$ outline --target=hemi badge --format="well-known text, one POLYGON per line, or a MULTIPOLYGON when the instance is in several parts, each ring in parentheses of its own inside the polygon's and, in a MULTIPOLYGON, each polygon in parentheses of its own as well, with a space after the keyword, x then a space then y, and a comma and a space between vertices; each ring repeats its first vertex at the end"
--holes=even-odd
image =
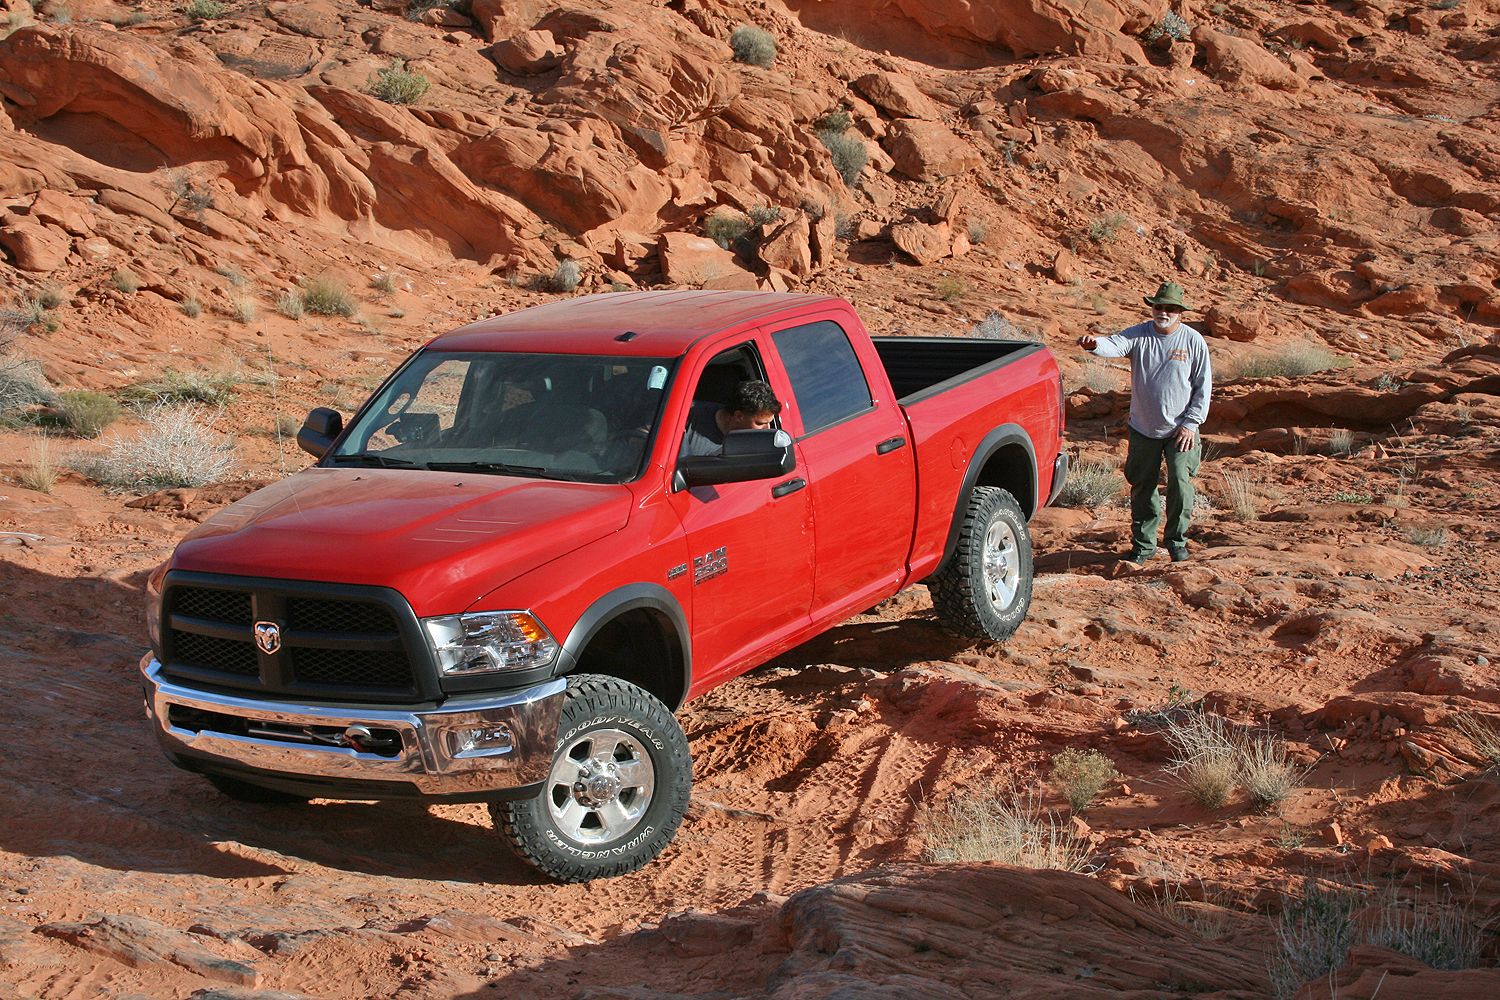
POLYGON ((687 564, 683 563, 670 568, 667 573, 667 580, 673 580, 685 574, 688 568, 687 564))

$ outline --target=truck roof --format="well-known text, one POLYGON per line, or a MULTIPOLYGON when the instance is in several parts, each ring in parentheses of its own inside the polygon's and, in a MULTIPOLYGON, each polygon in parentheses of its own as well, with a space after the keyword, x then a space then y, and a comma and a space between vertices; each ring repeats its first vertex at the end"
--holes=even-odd
POLYGON ((656 357, 676 357, 702 337, 769 317, 819 305, 837 304, 847 308, 843 300, 829 296, 766 292, 697 290, 670 290, 592 294, 562 299, 470 323, 434 339, 427 347, 447 351, 523 351, 656 357), (637 335, 627 340, 617 339, 629 331, 637 335))

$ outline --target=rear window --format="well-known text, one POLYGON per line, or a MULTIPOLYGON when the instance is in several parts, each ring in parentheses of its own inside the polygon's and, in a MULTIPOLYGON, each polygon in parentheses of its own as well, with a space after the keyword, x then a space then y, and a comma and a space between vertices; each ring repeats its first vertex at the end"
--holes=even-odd
POLYGON ((805 434, 811 434, 872 407, 872 397, 861 365, 847 336, 840 326, 830 320, 775 332, 772 338, 787 371, 801 414, 805 434))

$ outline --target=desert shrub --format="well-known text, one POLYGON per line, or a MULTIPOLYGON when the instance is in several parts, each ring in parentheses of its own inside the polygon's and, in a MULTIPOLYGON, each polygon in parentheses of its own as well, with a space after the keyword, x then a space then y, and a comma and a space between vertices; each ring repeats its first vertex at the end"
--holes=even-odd
POLYGON ((232 393, 239 381, 234 375, 200 372, 186 373, 168 369, 160 377, 131 385, 122 390, 122 396, 127 403, 155 407, 166 405, 205 404, 222 407, 232 399, 232 393))
POLYGON ((1089 224, 1087 230, 1088 237, 1095 243, 1100 244, 1111 242, 1116 238, 1120 230, 1130 223, 1130 218, 1121 212, 1111 212, 1093 219, 1089 224))
POLYGON ((1112 392, 1118 389, 1118 376, 1116 370, 1092 356, 1085 358, 1083 385, 1096 393, 1112 392))
POLYGON ((134 272, 127 268, 121 268, 112 273, 111 282, 114 287, 123 293, 132 294, 140 289, 140 279, 134 272))
POLYGON ((32 360, 10 356, 0 356, 0 416, 10 417, 31 406, 52 401, 55 397, 45 378, 40 364, 32 360))
POLYGON ((780 221, 784 215, 783 209, 779 206, 773 205, 756 205, 748 209, 746 213, 753 225, 758 227, 770 225, 780 221))
POLYGON ((1144 31, 1141 36, 1142 40, 1149 44, 1155 44, 1167 39, 1178 41, 1184 41, 1190 39, 1192 28, 1181 16, 1174 12, 1168 11, 1161 20, 1144 31))
POLYGON ((216 0, 191 0, 183 8, 184 15, 194 22, 219 19, 227 15, 229 11, 227 5, 216 0))
POLYGON ((1113 764, 1104 754, 1097 750, 1082 751, 1075 748, 1066 748, 1052 758, 1051 779, 1064 796, 1075 814, 1084 811, 1104 787, 1118 776, 1113 764))
POLYGON ((735 28, 730 37, 729 43, 734 55, 735 61, 767 68, 772 65, 777 53, 776 43, 772 35, 763 29, 752 25, 742 24, 735 28))
POLYGON ((250 297, 238 297, 231 300, 230 305, 230 314, 236 321, 247 325, 254 322, 258 313, 256 302, 250 297))
POLYGON ((1474 713, 1458 713, 1452 719, 1453 726, 1474 748, 1485 763, 1487 769, 1500 770, 1500 729, 1497 725, 1474 713))
POLYGON ((1357 490, 1342 490, 1335 492, 1332 498, 1333 502, 1361 505, 1367 505, 1374 502, 1374 495, 1368 491, 1355 489, 1357 490))
POLYGON ((173 177, 169 189, 174 197, 174 207, 179 204, 201 220, 205 212, 215 205, 212 190, 205 186, 199 186, 187 175, 179 173, 173 177))
POLYGON ((1353 449, 1353 432, 1343 428, 1332 431, 1329 440, 1329 454, 1336 456, 1345 456, 1351 453, 1353 449))
POLYGON ((1368 943, 1391 949, 1416 959, 1433 969, 1457 971, 1478 966, 1483 950, 1483 939, 1468 908, 1451 901, 1406 900, 1393 892, 1386 892, 1381 899, 1374 919, 1363 936, 1368 943))
POLYGON ((405 15, 408 20, 418 23, 429 10, 452 7, 456 4, 451 0, 412 0, 406 10, 405 15))
POLYGON ((852 126, 852 118, 846 110, 836 110, 823 115, 815 124, 815 130, 819 132, 827 132, 837 134, 842 134, 852 126))
POLYGON ((422 73, 407 70, 402 59, 394 59, 391 65, 379 71, 369 85, 368 93, 386 103, 405 105, 415 103, 430 90, 430 82, 422 73))
POLYGON ((79 390, 59 394, 56 408, 63 425, 79 437, 95 438, 120 416, 120 405, 107 394, 95 391, 79 390))
POLYGON ((1208 712, 1191 712, 1167 722, 1164 735, 1173 750, 1171 769, 1176 773, 1195 801, 1207 808, 1216 809, 1224 805, 1235 788, 1239 773, 1239 753, 1226 719, 1208 712))
POLYGON ((316 315, 353 317, 357 311, 355 300, 345 286, 334 279, 327 277, 319 277, 306 280, 303 284, 300 295, 301 304, 305 311, 316 315))
POLYGON ((1244 735, 1237 741, 1239 752, 1239 776, 1254 808, 1267 810, 1277 805, 1301 785, 1303 770, 1290 759, 1284 743, 1269 732, 1263 731, 1244 735))
POLYGON ((968 293, 968 284, 964 278, 957 276, 944 276, 935 283, 933 291, 936 296, 946 302, 953 302, 963 298, 968 293))
POLYGON ((1323 889, 1310 877, 1304 884, 1303 894, 1287 901, 1276 923, 1277 948, 1273 954, 1269 969, 1273 995, 1281 1000, 1291 997, 1306 983, 1330 974, 1342 966, 1349 949, 1355 941, 1354 917, 1359 908, 1359 896, 1346 889, 1323 889))
POLYGON ((836 170, 848 187, 855 187, 864 168, 868 161, 869 155, 866 145, 856 134, 845 132, 819 131, 816 136, 829 152, 836 170))
POLYGON ((18 471, 16 478, 17 483, 27 489, 46 494, 51 494, 59 475, 59 469, 52 455, 49 440, 44 437, 36 443, 33 449, 30 463, 18 471))
POLYGON ((943 811, 928 807, 919 813, 918 824, 925 843, 924 855, 928 860, 940 862, 995 861, 1018 867, 1080 871, 1087 867, 1088 847, 1073 834, 1071 826, 1051 811, 1041 808, 1034 795, 1017 796, 994 793, 962 796, 950 800, 943 811))
POLYGON ((704 221, 704 234, 722 248, 733 250, 749 233, 752 226, 751 220, 745 215, 732 211, 721 211, 711 215, 704 221))
POLYGON ((968 237, 970 242, 975 245, 983 244, 987 236, 987 226, 982 220, 970 220, 968 224, 968 237))
POLYGON ((228 280, 230 284, 236 287, 242 286, 247 283, 247 279, 243 272, 236 266, 232 264, 221 264, 214 268, 215 272, 228 280))
POLYGON ((189 296, 182 300, 179 307, 184 314, 191 318, 197 318, 201 313, 203 308, 201 302, 195 297, 189 296))
POLYGON ((1257 355, 1241 359, 1230 367, 1230 377, 1239 378, 1298 377, 1348 367, 1352 362, 1347 358, 1333 352, 1325 346, 1306 342, 1300 342, 1282 348, 1272 353, 1257 355))
POLYGON ((1226 507, 1238 521, 1251 522, 1259 519, 1258 503, 1255 491, 1256 480, 1248 471, 1225 471, 1221 473, 1226 507))
POLYGON ((1446 528, 1438 524, 1438 526, 1413 526, 1406 529, 1404 533, 1406 540, 1413 545, 1429 548, 1437 548, 1443 546, 1447 539, 1446 528))
POLYGON ((36 298, 37 303, 44 309, 48 310, 58 308, 66 299, 65 292, 57 285, 46 285, 38 294, 36 298))
POLYGON ((275 307, 278 313, 288 318, 299 320, 304 316, 304 305, 302 296, 299 292, 288 290, 278 296, 275 307))
POLYGON ((106 454, 75 460, 74 467, 106 488, 136 490, 148 492, 167 488, 204 486, 221 480, 234 466, 233 446, 213 433, 210 423, 200 422, 192 407, 162 403, 145 413, 146 426, 136 436, 115 440, 106 454))
POLYGON ((1110 503, 1120 495, 1123 482, 1118 466, 1111 462, 1085 458, 1071 466, 1058 498, 1058 504, 1067 507, 1098 507, 1110 503))
POLYGON ((399 276, 393 272, 380 272, 371 282, 371 287, 384 294, 392 294, 399 288, 399 276))
POLYGON ((1037 331, 1023 327, 1011 321, 998 311, 992 310, 982 319, 973 325, 967 332, 966 336, 975 339, 1033 341, 1041 338, 1037 331))
POLYGON ((574 260, 568 259, 560 262, 552 274, 545 279, 545 286, 547 290, 556 293, 565 293, 574 291, 580 284, 582 273, 580 265, 574 260))

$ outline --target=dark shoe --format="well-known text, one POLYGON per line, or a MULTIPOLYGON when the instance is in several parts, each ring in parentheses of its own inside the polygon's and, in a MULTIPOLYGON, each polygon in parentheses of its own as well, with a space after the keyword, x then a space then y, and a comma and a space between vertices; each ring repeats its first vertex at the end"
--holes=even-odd
POLYGON ((1175 546, 1170 549, 1170 557, 1172 562, 1181 562, 1188 561, 1190 557, 1187 546, 1175 546))
POLYGON ((1132 550, 1128 555, 1124 557, 1124 561, 1139 565, 1143 565, 1152 558, 1155 552, 1144 552, 1140 550, 1132 550))

